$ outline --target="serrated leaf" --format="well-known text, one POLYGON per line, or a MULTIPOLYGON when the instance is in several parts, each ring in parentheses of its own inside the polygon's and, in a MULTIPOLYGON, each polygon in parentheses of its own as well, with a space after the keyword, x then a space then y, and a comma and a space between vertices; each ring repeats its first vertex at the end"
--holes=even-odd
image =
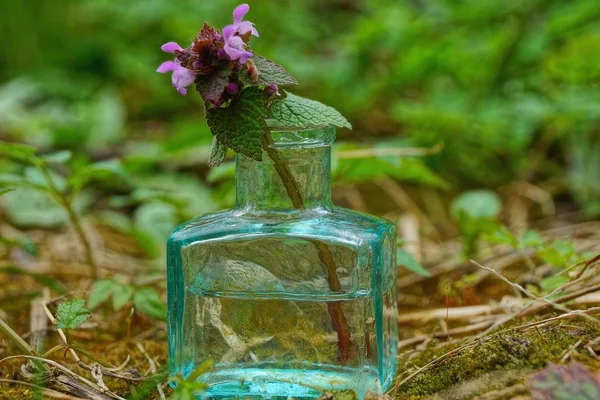
POLYGON ((60 329, 75 329, 85 322, 90 317, 90 311, 85 306, 85 300, 81 299, 73 299, 63 302, 58 305, 55 326, 60 329))
POLYGON ((317 128, 331 126, 344 127, 352 130, 351 124, 336 110, 317 101, 304 98, 287 92, 287 96, 283 99, 276 99, 271 106, 271 118, 275 120, 275 125, 284 127, 303 128, 301 129, 312 128, 317 128))
POLYGON ((428 271, 408 253, 401 249, 397 249, 397 253, 396 258, 398 265, 404 267, 410 271, 422 276, 426 277, 430 277, 431 273, 428 271))
POLYGON ((264 86, 268 86, 272 84, 275 84, 279 86, 292 85, 298 85, 297 80, 282 66, 268 59, 258 55, 253 55, 252 60, 258 71, 258 84, 264 86))
POLYGON ((219 166, 224 160, 226 155, 227 150, 227 146, 219 141, 215 136, 211 146, 210 154, 208 162, 208 166, 212 168, 219 166))
POLYGON ((88 298, 88 307, 92 310, 96 308, 103 303, 112 295, 114 291, 118 286, 118 284, 112 280, 105 279, 97 281, 93 284, 91 292, 88 298))
POLYGON ((268 115, 266 105, 266 99, 263 91, 256 87, 248 87, 241 93, 239 98, 234 101, 226 108, 212 108, 207 111, 207 122, 213 134, 217 140, 237 152, 259 161, 262 161, 262 136, 265 132, 266 128, 266 124, 265 119, 268 115))
POLYGON ((142 313, 158 319, 166 319, 166 307, 161 298, 160 294, 154 289, 150 287, 142 287, 134 294, 134 305, 137 310, 142 313))
POLYGON ((196 82, 196 89, 203 99, 209 101, 214 104, 220 104, 222 101, 222 96, 229 81, 229 76, 231 72, 231 68, 220 70, 208 76, 200 76, 196 82))
POLYGON ((119 285, 117 289, 113 293, 112 297, 112 301, 113 309, 117 311, 124 307, 128 303, 132 296, 134 291, 133 287, 129 285, 119 285))

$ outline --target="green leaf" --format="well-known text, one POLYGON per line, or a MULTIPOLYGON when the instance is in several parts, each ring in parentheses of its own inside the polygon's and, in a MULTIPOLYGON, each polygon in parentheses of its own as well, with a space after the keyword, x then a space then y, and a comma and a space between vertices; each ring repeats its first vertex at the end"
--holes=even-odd
POLYGON ((112 280, 106 279, 97 281, 93 284, 91 292, 88 298, 88 305, 89 309, 93 310, 106 301, 113 293, 118 286, 118 284, 112 280))
POLYGON ((5 198, 5 215, 10 222, 19 227, 28 228, 34 227, 51 228, 56 228, 62 226, 68 222, 68 215, 64 208, 58 204, 50 195, 37 189, 27 188, 22 188, 6 195, 5 198))
POLYGON ((36 164, 39 162, 39 158, 35 155, 36 151, 35 147, 27 145, 21 144, 11 143, 0 141, 0 155, 22 162, 30 164, 36 164))
POLYGON ((149 249, 154 248, 150 254, 160 255, 160 251, 173 229, 179 222, 177 209, 173 205, 157 201, 152 201, 144 204, 136 209, 134 215, 134 225, 135 229, 140 236, 137 237, 150 241, 144 245, 149 249))
POLYGON ((408 253, 401 249, 397 249, 396 259, 398 265, 404 267, 410 271, 422 276, 426 277, 430 277, 431 273, 428 271, 408 253))
POLYGON ((521 237, 520 239, 521 245, 525 248, 530 248, 537 247, 543 245, 543 241, 539 233, 535 231, 531 230, 527 230, 529 231, 524 232, 521 237))
POLYGON ((537 253, 538 257, 544 262, 559 268, 564 268, 576 263, 579 259, 575 245, 572 241, 564 240, 556 240, 543 246, 537 253))
POLYGON ((286 92, 287 96, 283 99, 275 99, 271 107, 271 118, 274 118, 276 126, 299 128, 317 128, 331 126, 344 127, 352 130, 351 124, 336 110, 317 101, 308 99, 286 92))
POLYGON ((508 245, 514 249, 517 249, 519 244, 517 239, 510 231, 506 226, 500 225, 495 229, 485 235, 485 239, 491 243, 496 244, 501 244, 508 245))
POLYGON ((162 367, 156 374, 145 379, 140 383, 134 387, 132 387, 132 391, 125 395, 127 400, 146 400, 152 397, 150 395, 156 392, 156 385, 161 384, 168 378, 168 372, 166 367, 162 367))
POLYGON ((212 184, 224 181, 231 181, 235 178, 236 162, 227 162, 222 164, 220 168, 216 169, 211 169, 208 173, 206 180, 207 182, 212 184))
POLYGON ((55 164, 61 164, 65 163, 70 160, 72 156, 72 152, 68 150, 63 150, 65 151, 61 151, 46 155, 42 156, 42 158, 46 163, 55 164))
POLYGON ((235 151, 259 161, 262 161, 262 136, 266 130, 266 126, 265 119, 268 115, 266 105, 267 101, 263 91, 256 87, 250 87, 242 91, 239 98, 234 101, 226 108, 212 108, 207 111, 207 122, 213 134, 217 140, 235 151))
POLYGON ((136 292, 134 298, 134 307, 140 312, 158 319, 166 319, 166 307, 161 298, 160 294, 154 289, 150 287, 143 287, 136 292))
POLYGON ((85 300, 81 299, 72 299, 58 304, 56 319, 55 325, 60 329, 75 329, 85 322, 90 316, 90 311, 85 306, 85 300))
POLYGON ((194 371, 189 375, 187 379, 189 382, 193 382, 197 381, 199 377, 210 370, 213 366, 213 364, 211 360, 205 360, 204 362, 194 369, 194 371))
POLYGON ((7 193, 16 190, 12 188, 7 188, 9 189, 0 189, 0 196, 1 196, 7 193))
POLYGON ((214 104, 220 104, 222 96, 229 82, 229 76, 231 72, 231 68, 220 70, 210 75, 199 77, 196 82, 196 89, 203 99, 209 101, 214 104))
POLYGON ((543 279, 540 283, 540 287, 547 293, 551 292, 561 286, 565 284, 570 280, 568 276, 564 275, 554 275, 543 279))
POLYGON ((212 168, 219 166, 224 160, 226 155, 227 150, 227 146, 219 141, 215 136, 214 138, 211 147, 209 159, 208 166, 212 168))
MULTIPOLYGON (((297 80, 282 66, 270 60, 258 55, 254 55, 251 60, 252 60, 258 71, 258 84, 264 86, 268 86, 272 84, 275 84, 279 86, 292 85, 298 85, 297 80)), ((245 79, 243 83, 248 83, 245 79)))
POLYGON ((75 192, 79 192, 86 185, 91 182, 96 182, 109 183, 113 185, 118 184, 125 184, 129 179, 120 161, 116 159, 101 161, 77 169, 69 179, 68 182, 75 192))
POLYGON ((471 218, 477 219, 481 218, 485 219, 489 218, 493 219, 499 215, 501 208, 501 200, 497 194, 489 190, 475 190, 466 192, 457 197, 451 204, 451 215, 457 220, 461 218, 460 215, 463 214, 471 218))
POLYGON ((113 293, 112 300, 113 310, 117 311, 124 307, 129 301, 133 295, 134 291, 133 287, 129 285, 120 285, 113 293))
POLYGON ((36 189, 42 191, 48 191, 48 188, 44 182, 44 184, 40 184, 36 182, 32 182, 26 177, 21 175, 8 173, 0 173, 0 187, 9 187, 10 189, 19 188, 29 188, 36 189))

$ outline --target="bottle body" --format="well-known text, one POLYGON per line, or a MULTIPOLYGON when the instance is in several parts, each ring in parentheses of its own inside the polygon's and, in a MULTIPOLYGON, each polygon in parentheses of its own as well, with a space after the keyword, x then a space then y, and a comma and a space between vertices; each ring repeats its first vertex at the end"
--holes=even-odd
MULTIPOLYGON (((397 318, 395 244, 396 237, 394 225, 383 219, 324 204, 302 210, 274 208, 266 210, 251 206, 260 202, 237 194, 249 201, 229 211, 204 216, 181 226, 172 234, 168 242, 169 360, 171 374, 181 373, 186 376, 207 359, 213 360, 214 368, 200 378, 209 386, 204 398, 282 398, 311 399, 320 397, 325 392, 348 392, 360 399, 368 393, 386 389, 391 385, 396 369, 397 318)), ((318 188, 306 187, 301 196, 318 198, 318 188)), ((320 187, 313 164, 307 181, 320 187)), ((262 176, 246 193, 250 193, 256 186, 271 187, 262 176)), ((302 180, 302 167, 293 171, 302 180)))

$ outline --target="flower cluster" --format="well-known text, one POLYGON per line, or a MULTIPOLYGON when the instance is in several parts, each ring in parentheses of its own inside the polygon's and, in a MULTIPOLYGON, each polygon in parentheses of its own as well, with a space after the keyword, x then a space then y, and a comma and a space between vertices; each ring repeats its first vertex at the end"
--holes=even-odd
POLYGON ((202 97, 216 106, 220 106, 224 102, 239 91, 239 83, 237 73, 253 54, 249 49, 247 45, 252 36, 259 37, 258 33, 251 22, 243 20, 249 9, 248 4, 242 4, 235 9, 233 13, 234 22, 223 29, 222 33, 205 23, 202 29, 188 48, 183 48, 174 42, 167 43, 160 48, 165 52, 175 54, 175 60, 163 62, 156 71, 162 73, 172 72, 172 84, 180 94, 186 95, 188 86, 195 82, 202 97))

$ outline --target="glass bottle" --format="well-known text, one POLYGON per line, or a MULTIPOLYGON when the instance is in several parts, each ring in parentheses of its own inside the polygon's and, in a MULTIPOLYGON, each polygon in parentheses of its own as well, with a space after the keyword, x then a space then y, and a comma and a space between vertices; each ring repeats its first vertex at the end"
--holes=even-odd
POLYGON ((274 131, 261 163, 238 154, 236 172, 236 201, 233 209, 196 218, 178 227, 168 239, 168 325, 170 374, 188 375, 205 360, 212 359, 214 368, 199 378, 209 385, 202 398, 222 399, 229 398, 311 399, 320 397, 325 392, 342 392, 359 399, 370 393, 385 391, 391 384, 396 371, 397 313, 395 246, 396 235, 394 225, 386 220, 335 206, 331 203, 331 144, 335 138, 334 127, 316 130, 274 131))

